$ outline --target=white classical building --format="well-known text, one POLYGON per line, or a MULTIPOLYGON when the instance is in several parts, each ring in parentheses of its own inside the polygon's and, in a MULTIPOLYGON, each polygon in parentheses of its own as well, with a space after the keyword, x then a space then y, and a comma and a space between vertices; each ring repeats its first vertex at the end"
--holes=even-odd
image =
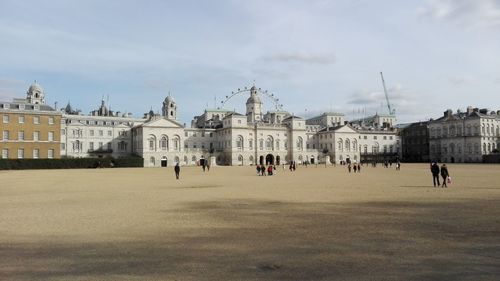
POLYGON ((130 114, 122 114, 113 112, 106 107, 103 100, 101 106, 89 115, 82 115, 77 111, 72 109, 69 103, 66 107, 62 109, 63 114, 61 121, 61 157, 104 157, 108 156, 115 157, 123 157, 130 156, 132 150, 132 128, 140 124, 144 123, 146 119, 133 118, 130 114))
POLYGON ((483 156, 490 154, 497 150, 500 144, 500 111, 490 111, 486 109, 480 109, 469 106, 465 112, 457 111, 455 114, 450 110, 445 111, 443 116, 438 119, 429 121, 429 135, 430 157, 431 161, 446 162, 482 162, 483 156))
POLYGON ((135 155, 144 158, 144 167, 164 167, 179 163, 183 165, 197 165, 203 159, 214 165, 286 164, 292 161, 314 163, 322 162, 335 163, 348 160, 361 161, 364 155, 396 155, 399 151, 399 142, 396 132, 387 126, 359 124, 355 123, 347 125, 343 114, 330 112, 306 120, 278 108, 264 113, 260 90, 254 86, 243 91, 249 93, 244 114, 222 109, 207 109, 200 115, 193 118, 190 129, 177 120, 178 108, 174 98, 169 95, 164 99, 161 113, 155 114, 152 110, 141 118, 135 118, 130 115, 111 111, 103 100, 100 107, 87 115, 83 115, 69 105, 62 109, 63 113, 61 124, 61 157, 124 157, 135 155))

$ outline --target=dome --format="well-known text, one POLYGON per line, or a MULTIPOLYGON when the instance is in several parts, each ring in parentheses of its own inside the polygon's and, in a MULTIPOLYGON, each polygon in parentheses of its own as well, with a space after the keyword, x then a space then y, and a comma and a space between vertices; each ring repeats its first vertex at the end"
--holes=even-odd
POLYGON ((165 103, 175 103, 175 100, 170 95, 165 98, 165 103))
POLYGON ((40 85, 35 82, 36 83, 33 83, 30 87, 29 86, 28 93, 32 93, 36 92, 43 93, 43 89, 40 85))
POLYGON ((261 103, 260 97, 257 95, 253 95, 249 98, 248 99, 246 103, 248 104, 251 103, 261 103))

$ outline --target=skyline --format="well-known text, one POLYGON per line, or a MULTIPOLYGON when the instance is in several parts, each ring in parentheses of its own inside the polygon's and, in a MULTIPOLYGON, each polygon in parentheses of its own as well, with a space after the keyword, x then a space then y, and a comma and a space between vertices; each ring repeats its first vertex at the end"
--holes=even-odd
MULTIPOLYGON (((495 36, 500 30, 500 0, 460 0, 406 1, 402 3, 359 1, 219 1, 207 3, 196 1, 111 1, 104 3, 97 1, 54 1, 46 2, 1 0, 0 5, 0 100, 23 96, 31 83, 36 79, 46 92, 47 104, 65 106, 68 101, 85 114, 98 107, 102 96, 109 96, 113 111, 132 112, 138 118, 152 107, 155 112, 160 111, 162 101, 170 92, 177 102, 180 122, 189 124, 193 116, 201 114, 206 106, 213 107, 233 91, 254 84, 276 95, 286 110, 299 116, 307 117, 331 110, 343 113, 349 117, 366 107, 366 114, 386 113, 387 109, 379 72, 383 71, 391 103, 396 109, 398 124, 440 117, 445 109, 463 109, 470 106, 500 110, 500 59, 497 55, 500 45, 500 39, 495 36)), ((231 100, 226 109, 244 112, 245 95, 231 100)), ((271 109, 271 100, 263 99, 265 111, 271 109)))

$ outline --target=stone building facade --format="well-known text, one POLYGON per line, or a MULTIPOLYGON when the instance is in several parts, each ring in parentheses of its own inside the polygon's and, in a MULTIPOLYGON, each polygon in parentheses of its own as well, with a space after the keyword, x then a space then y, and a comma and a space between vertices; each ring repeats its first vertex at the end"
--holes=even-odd
POLYGON ((491 154, 498 150, 500 143, 500 111, 492 111, 485 109, 480 109, 469 106, 465 112, 458 111, 454 113, 450 110, 445 111, 443 116, 438 119, 429 121, 429 135, 430 157, 430 161, 447 162, 483 162, 483 155, 491 154))
POLYGON ((60 158, 60 146, 61 140, 60 136, 61 126, 61 113, 56 111, 51 107, 45 104, 45 97, 42 87, 35 82, 29 88, 26 94, 26 99, 15 99, 11 102, 0 102, 0 115, 2 119, 0 122, 0 129, 2 136, 0 143, 1 158, 12 159, 21 159, 28 158, 32 159, 43 158, 60 158))

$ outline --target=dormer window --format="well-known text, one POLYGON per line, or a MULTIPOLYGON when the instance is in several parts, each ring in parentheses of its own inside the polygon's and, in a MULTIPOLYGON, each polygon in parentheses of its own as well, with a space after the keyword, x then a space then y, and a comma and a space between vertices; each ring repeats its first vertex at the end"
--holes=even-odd
POLYGON ((37 104, 34 105, 34 110, 39 110, 40 108, 41 107, 37 104))

